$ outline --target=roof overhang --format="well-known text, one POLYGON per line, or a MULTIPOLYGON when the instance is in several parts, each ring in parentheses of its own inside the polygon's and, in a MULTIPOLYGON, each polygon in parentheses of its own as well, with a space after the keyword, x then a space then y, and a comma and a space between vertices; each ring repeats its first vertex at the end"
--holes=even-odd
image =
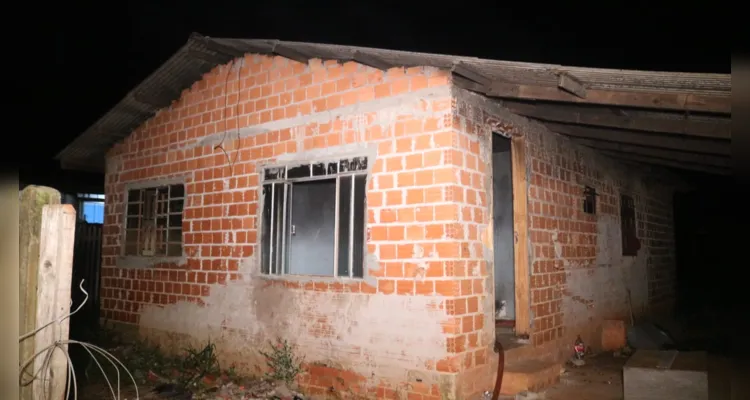
POLYGON ((473 58, 345 46, 264 40, 221 39, 192 34, 186 44, 109 111, 57 155, 63 168, 104 172, 106 150, 125 138, 162 108, 168 107, 187 89, 213 68, 249 53, 277 55, 301 62, 315 58, 327 60, 353 61, 383 70, 395 67, 430 66, 452 71, 455 85, 496 100, 514 113, 542 122, 552 131, 564 135, 613 157, 631 162, 715 174, 730 175, 731 113, 731 76, 727 74, 702 74, 601 69, 487 60, 473 58))

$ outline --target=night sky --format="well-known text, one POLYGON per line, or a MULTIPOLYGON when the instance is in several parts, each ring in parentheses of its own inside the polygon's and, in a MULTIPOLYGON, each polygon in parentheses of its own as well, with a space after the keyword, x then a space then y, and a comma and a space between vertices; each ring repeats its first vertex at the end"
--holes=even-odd
MULTIPOLYGON (((373 2, 351 0, 312 6, 313 2, 270 1, 257 4, 251 1, 214 1, 201 3, 192 1, 128 2, 121 6, 106 2, 68 6, 64 18, 50 18, 48 29, 54 30, 52 58, 53 67, 34 79, 32 94, 48 110, 50 104, 62 105, 51 111, 51 117, 31 121, 35 132, 54 131, 38 154, 49 161, 26 164, 21 170, 21 179, 47 184, 60 174, 53 156, 114 105, 128 92, 186 42, 191 31, 215 37, 263 38, 363 46, 470 56, 506 60, 552 63, 583 66, 697 72, 730 72, 730 58, 725 25, 706 27, 706 11, 684 2, 678 8, 658 5, 654 1, 629 3, 619 8, 610 4, 577 10, 567 2, 507 2, 513 6, 495 6, 490 3, 389 1, 373 2)), ((33 135, 24 135, 29 145, 40 145, 33 135)), ((714 9, 710 19, 720 19, 714 9)))

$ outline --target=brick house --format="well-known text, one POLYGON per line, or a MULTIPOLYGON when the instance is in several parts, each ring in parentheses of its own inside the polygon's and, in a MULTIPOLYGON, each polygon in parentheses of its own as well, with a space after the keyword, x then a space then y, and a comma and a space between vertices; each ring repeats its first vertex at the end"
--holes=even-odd
POLYGON ((627 318, 630 304, 636 316, 670 308, 675 296, 672 194, 689 182, 688 170, 728 173, 730 76, 599 70, 337 46, 258 40, 216 39, 193 35, 186 45, 58 156, 66 168, 106 171, 106 202, 101 290, 102 317, 165 345, 213 339, 223 360, 255 374, 264 364, 257 351, 278 336, 289 340, 309 363, 300 383, 311 393, 352 390, 387 399, 406 395, 450 399, 475 398, 492 387, 497 369, 496 336, 506 341, 506 393, 553 383, 578 334, 596 349, 604 320, 627 318))

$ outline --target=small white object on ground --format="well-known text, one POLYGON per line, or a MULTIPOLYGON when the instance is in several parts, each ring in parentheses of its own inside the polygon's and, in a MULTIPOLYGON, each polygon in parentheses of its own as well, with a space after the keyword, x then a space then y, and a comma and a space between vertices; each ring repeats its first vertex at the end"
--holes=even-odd
POLYGON ((527 391, 524 391, 516 395, 515 399, 518 400, 541 400, 545 398, 544 393, 539 393, 527 391))

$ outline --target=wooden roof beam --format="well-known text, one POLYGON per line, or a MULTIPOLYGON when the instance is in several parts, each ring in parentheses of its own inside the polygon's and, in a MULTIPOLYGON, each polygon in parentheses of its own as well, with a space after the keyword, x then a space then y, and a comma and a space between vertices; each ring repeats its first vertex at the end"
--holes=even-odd
POLYGON ((487 87, 492 84, 492 79, 485 75, 480 71, 476 68, 469 64, 464 61, 459 61, 452 66, 451 72, 478 84, 482 87, 487 87))
POLYGON ((484 94, 492 97, 544 101, 590 104, 597 104, 614 106, 684 111, 731 114, 731 96, 720 96, 702 95, 690 93, 659 93, 639 91, 618 91, 586 88, 585 99, 557 87, 532 85, 493 81, 484 94))
POLYGON ((601 153, 618 160, 660 166, 669 167, 669 168, 703 172, 721 175, 731 175, 731 169, 709 166, 692 164, 679 162, 652 157, 648 157, 630 154, 605 151, 602 151, 601 153))
POLYGON ((208 49, 218 53, 224 54, 233 58, 239 58, 243 57, 246 52, 217 42, 209 37, 193 33, 190 37, 189 41, 195 41, 201 43, 207 47, 208 49))
POLYGON ((377 69, 385 71, 396 66, 387 62, 379 57, 364 53, 358 50, 352 54, 351 61, 377 69))
POLYGON ((730 142, 714 140, 663 135, 659 136, 648 133, 633 131, 598 128, 557 123, 544 123, 552 131, 567 136, 635 145, 703 154, 710 154, 726 156, 730 156, 730 142))
POLYGON ((587 95, 587 91, 584 85, 580 80, 569 73, 564 71, 559 73, 558 78, 558 88, 575 96, 582 99, 586 99, 587 95))
POLYGON ((724 157, 712 155, 699 154, 653 148, 641 146, 583 139, 575 139, 576 143, 598 150, 629 154, 666 159, 682 162, 701 165, 727 168, 731 168, 731 159, 728 157, 724 157))
POLYGON ((502 105, 513 113, 526 117, 545 121, 584 125, 598 126, 647 132, 664 133, 687 136, 693 136, 711 139, 732 140, 732 127, 730 121, 722 122, 714 122, 702 121, 688 118, 682 119, 650 118, 645 117, 616 115, 615 113, 602 110, 588 109, 582 106, 568 106, 545 104, 531 104, 505 100, 502 105))
POLYGON ((731 124, 729 120, 724 123, 709 122, 687 118, 681 119, 665 119, 645 117, 617 115, 613 112, 588 108, 584 106, 576 106, 544 104, 532 104, 505 100, 502 105, 514 113, 531 118, 546 121, 615 128, 639 131, 701 137, 714 139, 731 140, 731 124))
POLYGON ((280 43, 276 43, 273 47, 272 52, 277 55, 286 58, 303 64, 307 64, 309 60, 313 57, 292 47, 285 44, 280 43))

